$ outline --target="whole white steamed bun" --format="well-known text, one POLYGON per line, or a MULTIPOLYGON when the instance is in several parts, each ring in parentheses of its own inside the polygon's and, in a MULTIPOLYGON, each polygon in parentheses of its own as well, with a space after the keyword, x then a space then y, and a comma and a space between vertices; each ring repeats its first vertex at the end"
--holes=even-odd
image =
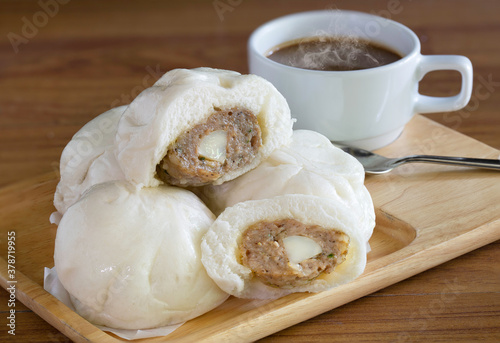
POLYGON ((56 271, 62 284, 70 294, 77 312, 92 323, 119 329, 148 329, 183 322, 209 311, 223 302, 228 296, 208 276, 201 262, 201 239, 215 219, 209 209, 192 193, 183 189, 167 186, 139 189, 123 181, 101 183, 93 187, 76 203, 67 210, 59 225, 56 238, 54 258, 56 271))

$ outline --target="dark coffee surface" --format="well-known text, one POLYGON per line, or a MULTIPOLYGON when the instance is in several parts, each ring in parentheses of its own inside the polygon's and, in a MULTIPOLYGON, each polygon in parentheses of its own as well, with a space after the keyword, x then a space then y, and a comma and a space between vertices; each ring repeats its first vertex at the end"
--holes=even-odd
POLYGON ((332 71, 343 71, 367 69, 389 64, 403 58, 398 54, 387 48, 365 40, 361 40, 347 37, 321 36, 287 42, 280 45, 271 50, 267 55, 268 58, 282 64, 304 69, 332 71))

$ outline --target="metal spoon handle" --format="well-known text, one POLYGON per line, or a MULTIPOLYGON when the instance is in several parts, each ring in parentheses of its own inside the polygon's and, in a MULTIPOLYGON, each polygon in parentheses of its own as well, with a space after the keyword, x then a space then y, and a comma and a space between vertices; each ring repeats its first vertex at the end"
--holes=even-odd
POLYGON ((470 167, 482 168, 489 169, 500 170, 500 160, 490 159, 475 158, 455 157, 442 156, 422 155, 415 155, 402 158, 398 161, 398 164, 410 162, 423 162, 445 164, 454 165, 458 165, 470 167))

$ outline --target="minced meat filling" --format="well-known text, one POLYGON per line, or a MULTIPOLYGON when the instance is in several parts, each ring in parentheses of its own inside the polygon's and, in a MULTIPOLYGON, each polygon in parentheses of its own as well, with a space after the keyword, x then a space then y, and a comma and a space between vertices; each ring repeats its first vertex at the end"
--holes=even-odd
POLYGON ((201 186, 216 180, 229 171, 235 170, 251 162, 255 157, 262 144, 261 131, 256 116, 245 109, 238 109, 234 108, 226 110, 215 108, 215 113, 210 116, 205 123, 199 124, 182 134, 168 150, 166 155, 157 167, 157 174, 160 179, 170 184, 182 186, 201 186), (198 148, 201 141, 206 135, 219 130, 224 130, 227 134, 226 157, 223 163, 199 156, 198 148))
POLYGON ((331 273, 335 267, 344 261, 348 252, 349 236, 339 231, 324 228, 317 225, 306 225, 294 219, 284 219, 273 221, 263 221, 250 226, 243 234, 239 246, 242 264, 251 269, 258 278, 270 285, 283 288, 289 288, 307 284, 323 273, 331 273), (313 240, 321 246, 322 252, 297 264, 290 263, 283 243, 283 239, 290 236, 304 236, 313 240))

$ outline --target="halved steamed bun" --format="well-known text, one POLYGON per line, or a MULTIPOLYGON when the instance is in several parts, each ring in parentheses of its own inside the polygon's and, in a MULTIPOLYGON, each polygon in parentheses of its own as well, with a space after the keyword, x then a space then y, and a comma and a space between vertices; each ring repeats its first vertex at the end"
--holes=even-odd
POLYGON ((292 142, 288 145, 276 150, 256 168, 234 180, 225 183, 221 185, 209 185, 204 187, 199 191, 199 195, 216 215, 220 213, 226 208, 243 201, 264 199, 287 194, 303 194, 331 198, 349 207, 359 223, 358 228, 367 242, 370 237, 375 225, 375 215, 372 199, 364 184, 364 169, 356 159, 335 146, 324 136, 316 132, 307 130, 297 130, 293 132, 292 142))
POLYGON ((66 146, 62 153, 60 161, 60 180, 57 186, 54 198, 54 204, 57 210, 62 214, 66 213, 67 208, 77 201, 85 191, 94 185, 103 182, 122 179, 124 178, 123 173, 115 157, 114 150, 114 145, 117 125, 120 117, 125 110, 127 106, 119 106, 101 114, 89 122, 78 131, 66 146))
POLYGON ((287 102, 271 83, 255 75, 242 75, 237 72, 207 68, 175 69, 166 73, 151 87, 145 90, 135 98, 124 113, 118 125, 117 138, 117 158, 127 180, 139 186, 157 186, 163 182, 180 186, 198 186, 206 184, 219 184, 237 177, 254 168, 276 148, 289 143, 292 133, 292 120, 287 102))
POLYGON ((59 225, 56 238, 54 258, 56 271, 63 286, 70 293, 77 312, 92 323, 120 329, 144 329, 158 327, 186 321, 210 310, 224 301, 228 295, 220 289, 207 274, 201 262, 201 239, 214 220, 214 216, 194 194, 186 190, 168 186, 138 189, 123 181, 104 183, 94 186, 76 203, 67 210, 59 225))
POLYGON ((362 273, 366 264, 366 242, 358 228, 358 222, 350 209, 341 202, 331 199, 308 195, 290 194, 267 199, 246 201, 225 209, 212 225, 202 240, 202 262, 211 278, 227 293, 241 298, 275 298, 296 292, 320 292, 351 281, 362 273))

